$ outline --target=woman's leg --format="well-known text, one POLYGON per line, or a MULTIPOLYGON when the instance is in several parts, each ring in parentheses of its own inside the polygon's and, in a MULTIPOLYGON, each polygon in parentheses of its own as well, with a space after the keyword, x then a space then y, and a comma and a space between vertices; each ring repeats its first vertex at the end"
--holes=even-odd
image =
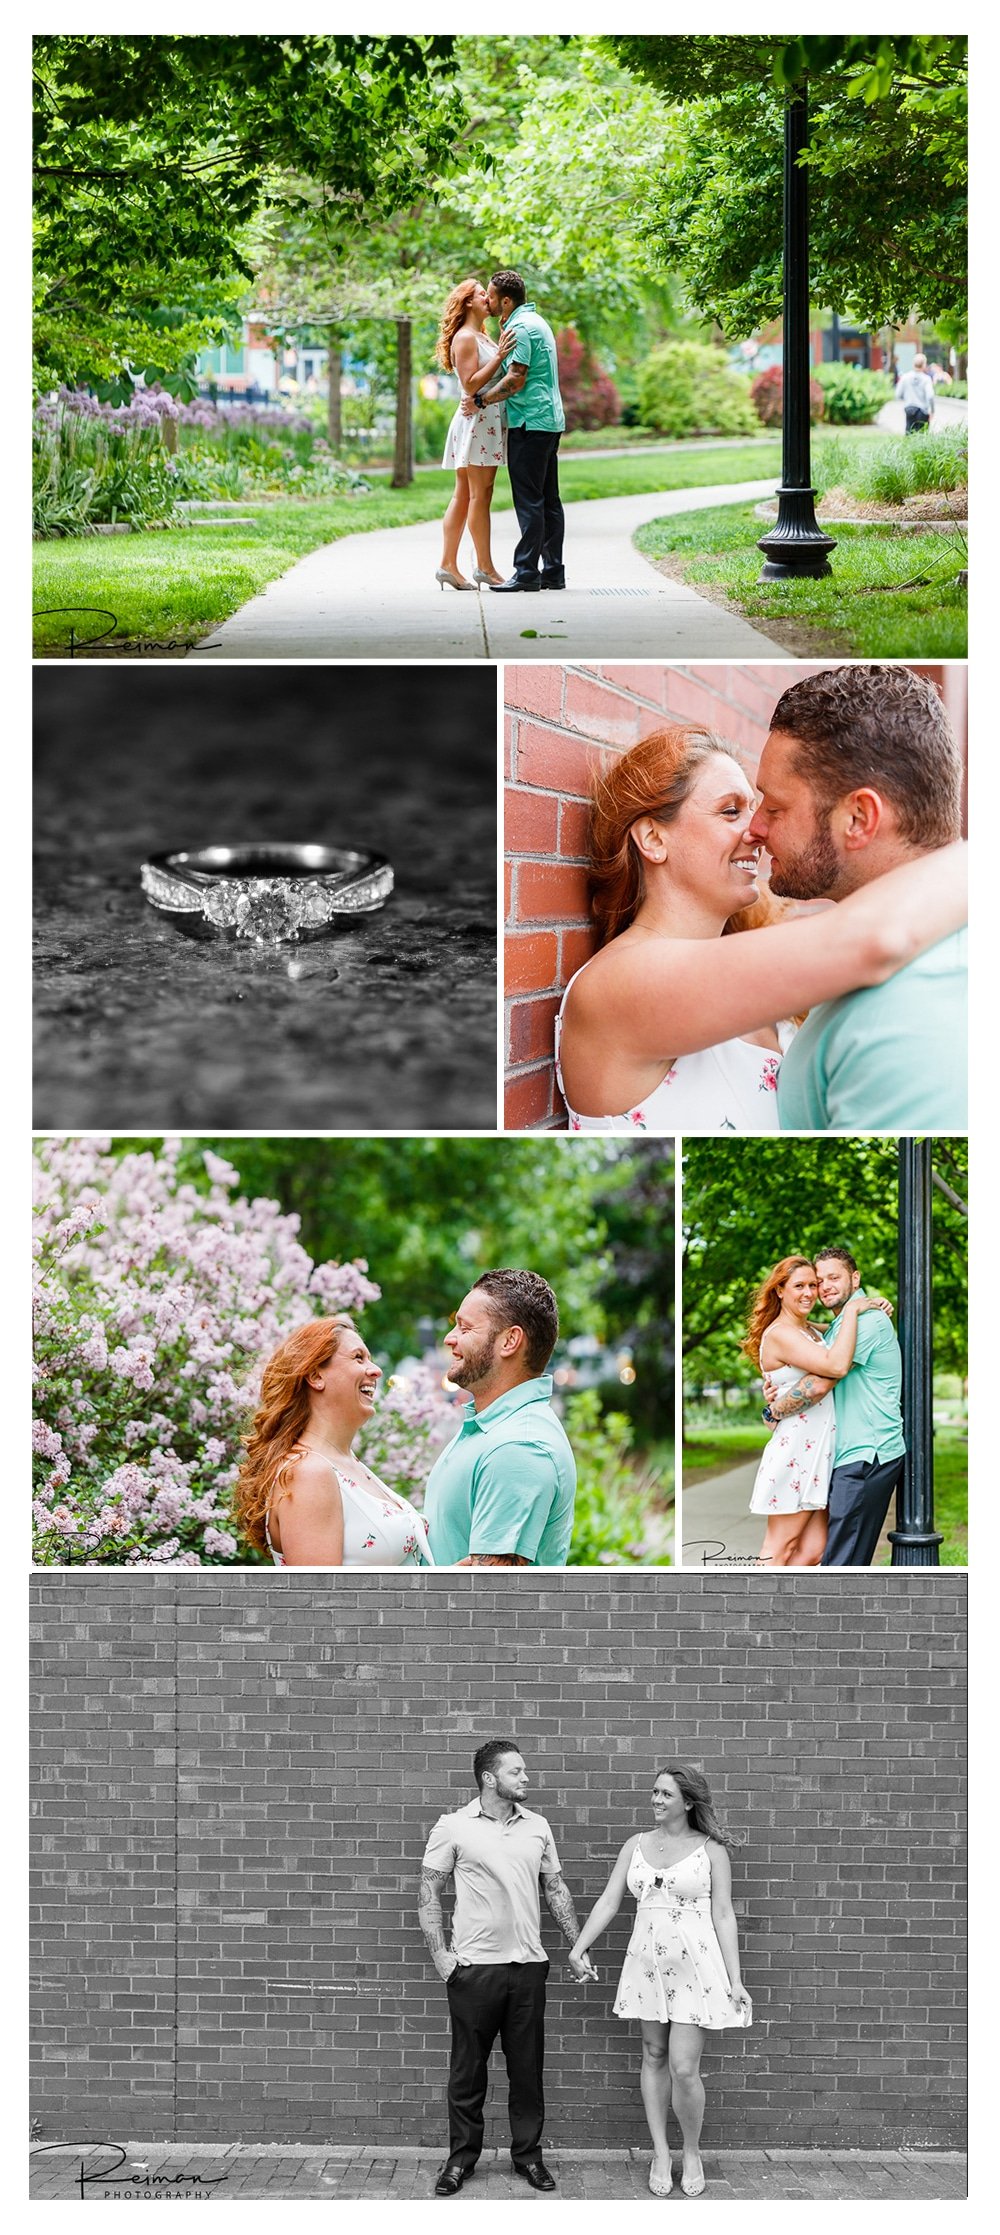
POLYGON ((470 497, 468 473, 466 469, 456 469, 455 488, 442 522, 443 540, 441 568, 459 574, 458 551, 468 514, 470 497))
POLYGON ((491 502, 497 468, 471 465, 467 470, 469 493, 468 524, 480 570, 500 580, 491 552, 491 502))
POLYGON ((808 1517, 805 1511, 784 1514, 773 1514, 768 1517, 760 1559, 762 1564, 774 1567, 801 1566, 801 1544, 808 1517))
POLYGON ((671 2098, 671 2083, 669 2057, 670 2026, 665 2022, 641 2020, 642 2062, 640 2084, 643 2105, 653 2147, 653 2173, 666 2182, 670 2177, 670 2161, 667 2124, 671 2098))
POLYGON ((817 1566, 821 1564, 827 1537, 827 1514, 825 1509, 810 1509, 800 1543, 798 1565, 805 1566, 817 1566))
POLYGON ((700 2075, 700 2063, 704 2042, 704 2030, 697 2025, 673 2022, 669 2030, 669 2068, 674 2110, 681 2128, 683 2149, 683 2177, 699 2177, 702 2171, 699 2148, 705 2105, 705 2094, 700 2075))

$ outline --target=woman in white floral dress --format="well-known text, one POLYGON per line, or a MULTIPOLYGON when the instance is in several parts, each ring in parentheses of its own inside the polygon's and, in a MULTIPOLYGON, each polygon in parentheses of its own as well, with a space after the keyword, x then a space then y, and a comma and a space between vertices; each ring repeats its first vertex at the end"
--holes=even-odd
POLYGON ((765 887, 761 847, 750 835, 757 797, 734 747, 714 733, 678 723, 654 732, 601 768, 594 781, 589 834, 591 910, 597 927, 598 951, 573 975, 563 995, 555 1030, 556 1068, 572 1131, 655 1134, 778 1131, 778 1073, 798 1019, 817 1005, 882 981, 965 922, 964 859, 957 845, 926 853, 861 886, 833 907, 794 916, 765 887))
POLYGON ((820 1566, 826 1543, 829 1490, 837 1440, 833 1385, 850 1371, 854 1357, 858 1318, 863 1309, 891 1309, 881 1296, 857 1292, 844 1304, 837 1336, 829 1345, 808 1321, 819 1292, 815 1264, 801 1257, 789 1256, 779 1261, 756 1291, 750 1307, 742 1349, 762 1374, 770 1377, 784 1396, 793 1385, 807 1382, 807 1408, 780 1419, 763 1454, 751 1496, 750 1511, 767 1517, 760 1564, 775 1567, 820 1566))
POLYGON ((386 1567, 434 1565, 423 1515, 406 1499, 378 1479, 353 1450, 358 1433, 374 1413, 381 1371, 349 1318, 341 1316, 310 1321, 287 1336, 264 1366, 259 1407, 245 1445, 246 1454, 233 1497, 244 1538, 258 1551, 269 1554, 275 1565, 310 1567, 386 1567))
MULTIPOLYGON (((461 574, 458 549, 467 526, 476 552, 475 578, 478 583, 499 583, 503 578, 495 567, 491 550, 491 501, 497 471, 507 460, 506 414, 503 404, 486 404, 472 416, 462 414, 461 401, 450 425, 442 464, 455 470, 455 489, 444 516, 442 559, 436 577, 442 588, 473 589, 476 585, 461 574)), ((485 287, 469 278, 451 292, 443 311, 436 356, 443 370, 457 373, 463 398, 473 396, 499 375, 506 350, 514 346, 516 334, 512 331, 495 344, 484 332, 489 305, 485 287)))
POLYGON ((570 1967, 579 1979, 594 1975, 585 1952, 617 1915, 627 1889, 637 1900, 636 1918, 613 2007, 617 2016, 639 2020, 642 2037, 641 2094, 653 2146, 649 2186, 654 2196, 669 2196, 673 2178, 666 2124, 671 2104, 682 2131, 681 2190, 686 2197, 700 2196, 706 2186, 699 2148, 705 2101, 700 2065, 706 2032, 751 2025, 752 2007, 741 1978, 737 1926, 732 1904, 729 1854, 705 1778, 694 1768, 672 1765, 657 1772, 652 1792, 652 1824, 629 1838, 621 1850, 605 1890, 593 1908, 569 1956, 570 1967))

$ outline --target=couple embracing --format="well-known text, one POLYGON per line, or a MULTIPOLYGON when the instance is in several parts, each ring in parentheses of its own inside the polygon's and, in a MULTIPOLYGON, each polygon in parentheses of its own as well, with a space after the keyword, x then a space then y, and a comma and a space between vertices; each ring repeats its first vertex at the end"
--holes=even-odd
POLYGON ((442 561, 435 577, 443 589, 470 590, 479 585, 497 593, 565 589, 563 558, 564 517, 558 482, 558 448, 566 422, 560 395, 556 344, 551 329, 527 301, 524 282, 515 270, 498 270, 487 287, 469 278, 452 291, 444 307, 437 349, 439 365, 458 376, 462 397, 448 433, 443 464, 455 470, 455 490, 444 516, 442 561), (520 532, 511 578, 505 580, 494 565, 491 547, 491 506, 496 473, 506 464, 520 532), (477 556, 472 583, 462 574, 459 561, 461 538, 467 526, 477 556), (497 344, 484 331, 488 315, 501 320, 497 344))
POLYGON ((264 1367, 260 1399, 233 1496, 244 1540, 276 1565, 305 1567, 498 1566, 565 1567, 572 1539, 577 1471, 569 1440, 550 1403, 554 1383, 547 1369, 559 1332, 555 1293, 539 1274, 518 1267, 483 1272, 458 1307, 444 1345, 449 1354, 448 1385, 468 1396, 461 1425, 429 1471, 422 1510, 373 1474, 354 1447, 375 1413, 382 1370, 348 1316, 312 1320, 287 1336, 264 1367))
POLYGON ((436 1970, 447 1988, 451 2038, 448 2092, 449 2154, 436 2179, 435 2196, 453 2197, 473 2174, 482 2149, 490 2053, 498 2036, 507 2066, 512 2169, 537 2191, 553 2191, 557 2184, 542 2155, 544 2026, 548 1958, 539 1932, 541 1898, 567 1944, 570 1973, 581 1986, 599 1979, 587 1950, 615 1919, 627 1892, 636 1900, 635 1921, 614 2001, 613 2016, 639 2024, 642 2048, 640 2091, 653 2151, 648 2185, 653 2196, 670 2196, 674 2180, 666 2122, 672 2109, 682 2136, 681 2192, 695 2198, 706 2188, 699 2147, 706 2097, 699 2067, 708 2035, 751 2025, 752 2007, 741 1977, 737 1926, 732 1901, 729 1839, 718 1819, 707 1782, 699 1770, 675 1764, 655 1772, 649 1803, 618 1855, 606 1885, 581 1929, 547 1818, 524 1805, 530 1776, 514 1737, 491 1739, 477 1749, 472 1766, 478 1790, 472 1803, 443 1815, 432 1829, 423 1862, 417 1914, 436 1970), (440 1896, 452 1879, 456 1898, 449 1944, 440 1896))
POLYGON ((905 1448, 900 1406, 901 1359, 886 1300, 862 1287, 856 1259, 838 1244, 818 1251, 814 1261, 790 1254, 774 1267, 752 1298, 743 1350, 762 1373, 766 1407, 763 1419, 774 1430, 756 1476, 749 1510, 767 1517, 761 1562, 775 1566, 869 1566, 874 1557, 890 1504, 902 1478, 905 1448), (817 1300, 835 1315, 823 1334, 809 1322, 817 1300))

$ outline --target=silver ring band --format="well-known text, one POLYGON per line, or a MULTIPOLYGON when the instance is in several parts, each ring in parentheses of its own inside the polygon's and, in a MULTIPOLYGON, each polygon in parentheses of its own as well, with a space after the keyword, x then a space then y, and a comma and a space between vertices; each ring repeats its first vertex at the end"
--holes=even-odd
POLYGON ((200 916, 216 930, 264 945, 277 945, 311 932, 322 931, 336 916, 373 913, 383 906, 393 890, 394 872, 385 857, 373 851, 306 844, 252 844, 155 854, 141 864, 140 877, 143 891, 153 906, 170 914, 200 916))

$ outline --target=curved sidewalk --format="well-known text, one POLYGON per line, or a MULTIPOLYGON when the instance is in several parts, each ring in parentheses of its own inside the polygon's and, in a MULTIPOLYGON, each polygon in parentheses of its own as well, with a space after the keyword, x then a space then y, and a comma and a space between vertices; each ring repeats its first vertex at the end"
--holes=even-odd
MULTIPOLYGON (((786 659, 786 651, 749 623, 664 575, 636 551, 631 540, 638 527, 659 517, 771 496, 774 476, 764 481, 573 503, 566 506, 567 592, 506 596, 441 590, 433 575, 440 558, 439 522, 347 536, 306 556, 191 650, 190 659, 268 660, 345 658, 458 660, 539 659, 786 659)), ((509 573, 517 529, 512 510, 496 514, 494 548, 498 566, 509 573)))

